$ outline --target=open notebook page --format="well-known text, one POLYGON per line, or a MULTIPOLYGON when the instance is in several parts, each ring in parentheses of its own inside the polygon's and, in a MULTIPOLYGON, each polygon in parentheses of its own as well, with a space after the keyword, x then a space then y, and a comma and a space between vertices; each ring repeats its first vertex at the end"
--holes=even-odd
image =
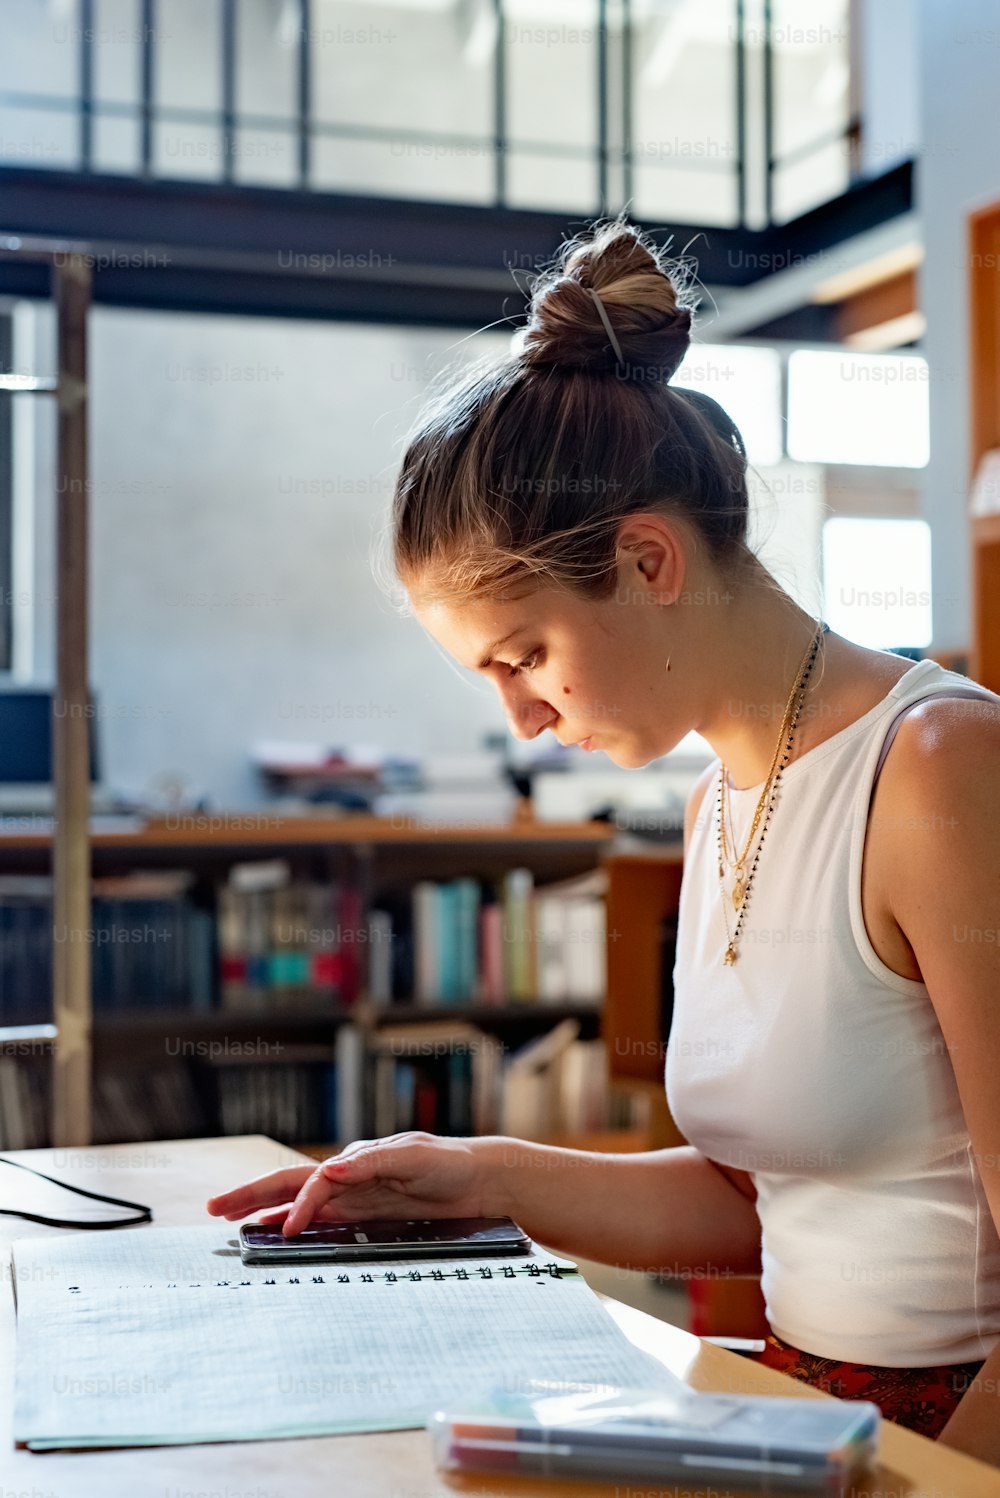
POLYGON ((163 1444, 400 1429, 422 1426, 433 1410, 494 1386, 514 1393, 533 1379, 570 1379, 584 1384, 677 1387, 674 1375, 627 1340, 570 1262, 538 1251, 518 1257, 396 1261, 386 1265, 244 1266, 231 1228, 138 1229, 19 1240, 14 1249, 18 1331, 14 1435, 33 1448, 163 1444))

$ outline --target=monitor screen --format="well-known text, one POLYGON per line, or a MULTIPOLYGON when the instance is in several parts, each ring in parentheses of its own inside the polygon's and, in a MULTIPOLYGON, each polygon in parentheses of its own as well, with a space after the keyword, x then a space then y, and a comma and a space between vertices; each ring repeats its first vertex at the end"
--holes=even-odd
MULTIPOLYGON (((0 784, 52 784, 52 756, 53 694, 46 690, 0 690, 0 784)), ((90 770, 90 780, 95 783, 98 777, 96 720, 97 712, 94 697, 91 693, 87 711, 90 770)))

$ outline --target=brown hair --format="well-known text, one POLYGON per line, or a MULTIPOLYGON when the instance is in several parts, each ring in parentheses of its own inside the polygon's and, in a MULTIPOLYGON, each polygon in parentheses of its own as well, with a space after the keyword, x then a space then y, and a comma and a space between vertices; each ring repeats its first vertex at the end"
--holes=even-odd
POLYGON ((615 586, 618 528, 629 514, 656 512, 684 521, 712 559, 727 569, 747 558, 748 505, 745 450, 739 433, 720 405, 705 394, 668 385, 689 346, 693 310, 683 263, 670 263, 649 239, 620 217, 564 244, 554 264, 536 279, 521 348, 504 361, 448 387, 433 400, 408 443, 395 489, 391 521, 393 565, 403 583, 430 581, 436 595, 456 598, 512 592, 533 584, 563 586, 593 597, 607 596, 615 586))

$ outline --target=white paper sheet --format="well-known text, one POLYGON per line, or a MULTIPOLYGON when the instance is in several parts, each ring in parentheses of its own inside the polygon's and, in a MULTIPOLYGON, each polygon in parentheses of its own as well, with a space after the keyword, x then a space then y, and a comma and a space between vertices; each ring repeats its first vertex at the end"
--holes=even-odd
POLYGON ((571 1265, 536 1249, 529 1258, 409 1261, 385 1265, 246 1266, 231 1228, 214 1225, 182 1229, 141 1229, 18 1240, 14 1250, 18 1329, 14 1435, 33 1448, 169 1444, 421 1427, 434 1409, 465 1402, 485 1386, 516 1392, 531 1378, 569 1379, 599 1387, 620 1384, 677 1387, 666 1368, 628 1342, 578 1273, 551 1274, 545 1264, 571 1265))

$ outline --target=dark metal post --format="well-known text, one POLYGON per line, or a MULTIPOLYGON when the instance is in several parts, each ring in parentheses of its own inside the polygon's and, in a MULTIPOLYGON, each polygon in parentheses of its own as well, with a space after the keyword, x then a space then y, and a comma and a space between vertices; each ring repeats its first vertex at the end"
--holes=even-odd
POLYGON ((633 184, 632 135, 632 18, 631 0, 622 0, 622 46, 621 57, 622 79, 622 123, 623 195, 624 203, 631 209, 633 184))
POLYGON ((298 138, 298 164, 299 186, 303 191, 309 187, 311 174, 311 13, 310 0, 299 0, 298 76, 297 84, 298 138))
POLYGON ((505 48, 505 21, 503 0, 493 0, 496 22, 494 60, 494 157, 495 179, 495 206, 500 207, 505 206, 506 192, 506 89, 505 48))
POLYGON ((80 162, 82 171, 91 171, 93 151, 93 37, 94 33, 93 10, 93 0, 81 0, 80 12, 81 26, 80 53, 80 162))
POLYGON ((155 0, 142 0, 141 77, 141 174, 147 177, 151 174, 154 79, 154 50, 155 0))
POLYGON ((746 227, 747 209, 747 184, 746 161, 747 136, 746 125, 747 94, 746 87, 746 73, 745 0, 736 0, 736 27, 735 52, 736 88, 735 93, 737 164, 737 226, 742 229, 746 227))
POLYGON ((236 145, 235 128, 236 19, 235 0, 223 0, 221 14, 222 112, 223 180, 229 182, 233 181, 236 145))
POLYGON ((602 216, 608 212, 608 66, 607 7, 606 0, 599 0, 598 13, 597 82, 598 110, 598 213, 602 216))
POLYGON ((772 0, 764 0, 764 40, 763 63, 764 123, 764 161, 765 165, 764 198, 765 218, 769 228, 773 223, 773 175, 775 163, 774 156, 774 97, 772 23, 772 0))

